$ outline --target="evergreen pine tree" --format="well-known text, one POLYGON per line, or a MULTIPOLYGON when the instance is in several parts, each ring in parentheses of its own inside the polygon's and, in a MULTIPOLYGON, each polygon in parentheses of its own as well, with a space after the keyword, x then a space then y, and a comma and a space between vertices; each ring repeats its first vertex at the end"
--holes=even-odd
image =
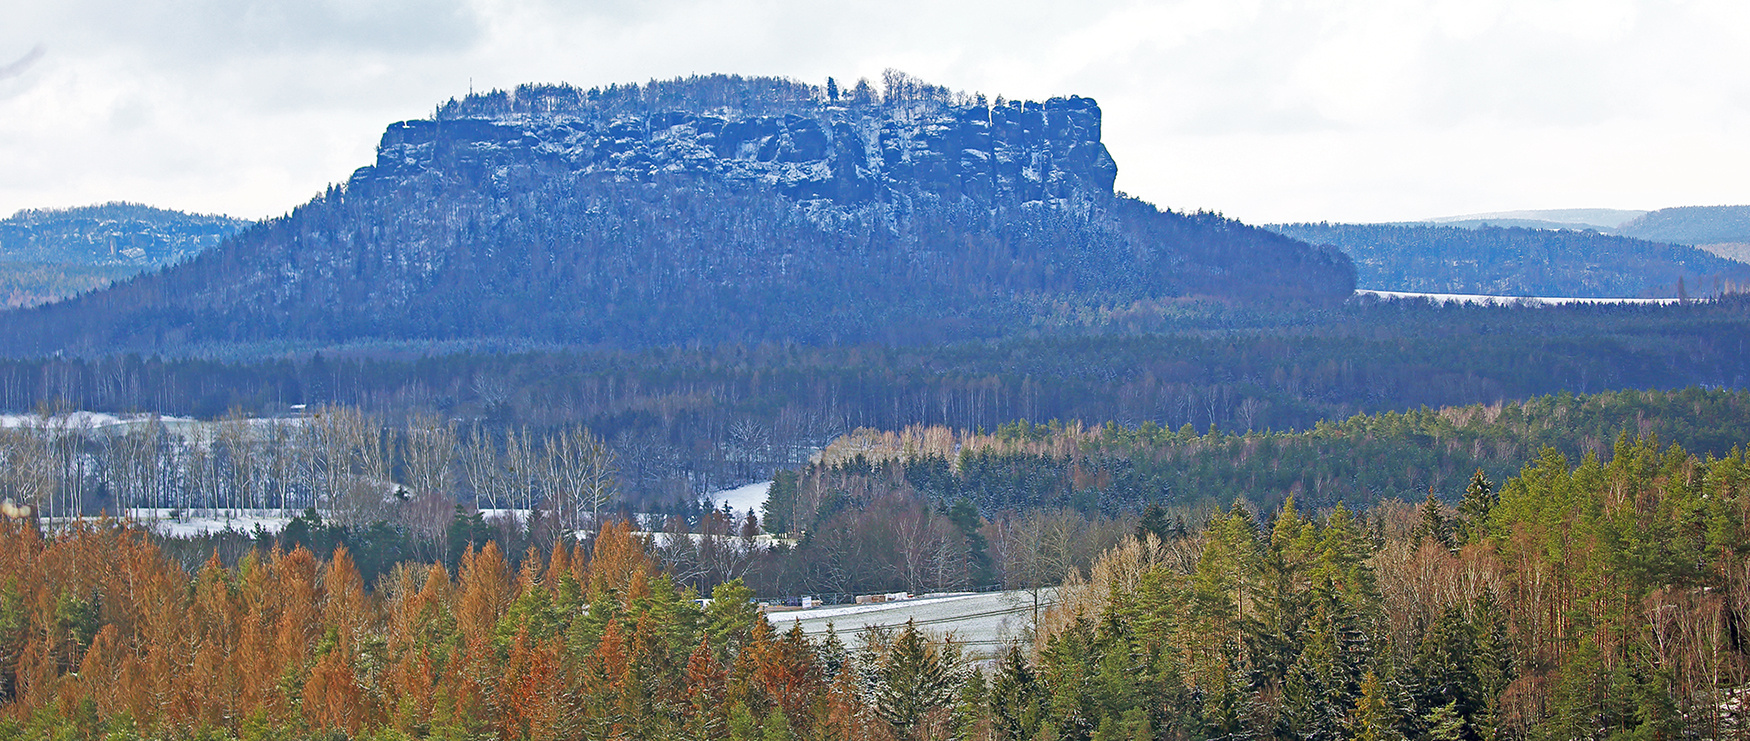
POLYGON ((1482 470, 1478 469, 1471 478, 1458 507, 1458 532, 1460 544, 1468 544, 1478 542, 1487 534, 1488 520, 1498 498, 1494 485, 1482 470))
POLYGON ((1430 489, 1424 502, 1419 509, 1420 519, 1412 533, 1412 538, 1418 542, 1424 539, 1430 539, 1441 546, 1450 550, 1455 546, 1450 524, 1444 514, 1442 504, 1430 489))
POLYGON ((1427 730, 1425 737, 1428 741, 1465 741, 1465 723, 1463 717, 1458 713, 1456 701, 1445 705, 1435 708, 1423 716, 1423 723, 1427 730))
POLYGON ((1348 728, 1349 738, 1355 741, 1403 741, 1404 737, 1397 727, 1396 714, 1389 703, 1387 690, 1377 675, 1370 671, 1364 675, 1360 690, 1360 697, 1348 717, 1348 728))
POLYGON ((1090 736, 1090 741, 1122 741, 1124 734, 1119 723, 1112 716, 1108 715, 1102 718, 1094 733, 1090 736))
POLYGON ((734 702, 730 708, 728 714, 728 731, 727 738, 731 741, 761 741, 758 726, 746 705, 740 702, 734 702))
POLYGON ((1147 708, 1139 706, 1125 712, 1120 721, 1120 725, 1123 734, 1120 738, 1124 741, 1151 741, 1154 737, 1154 731, 1147 708))
POLYGON ((917 628, 914 621, 909 621, 874 670, 875 683, 872 693, 876 714, 894 728, 899 735, 906 736, 933 710, 948 706, 953 702, 959 682, 957 656, 952 650, 931 645, 917 628))
POLYGON ((762 730, 761 741, 795 741, 795 736, 784 712, 775 708, 767 714, 762 730))
POLYGON ((973 739, 986 737, 987 730, 982 723, 987 717, 989 686, 982 672, 974 671, 969 673, 962 685, 955 704, 952 720, 952 738, 958 741, 969 741, 973 739))
POLYGON ((1043 719, 1043 698, 1038 678, 1029 665, 1019 646, 1011 646, 1000 661, 990 687, 989 697, 992 737, 1000 741, 1029 741, 1040 731, 1043 719))
POLYGON ((1486 741, 1493 741, 1498 727, 1499 699, 1514 678, 1513 649, 1504 614, 1497 604, 1492 592, 1484 592, 1478 600, 1473 621, 1475 640, 1471 671, 1476 680, 1478 693, 1478 707, 1471 721, 1475 736, 1486 741))
POLYGON ((1140 540, 1144 540, 1148 534, 1152 534, 1162 542, 1168 541, 1172 533, 1166 510, 1158 503, 1150 503, 1143 509, 1136 532, 1136 537, 1140 540))
POLYGON ((1418 646, 1410 669, 1411 693, 1419 712, 1424 719, 1449 704, 1460 720, 1467 723, 1483 708, 1483 693, 1474 670, 1476 665, 1476 641, 1474 628, 1465 615, 1461 606, 1454 605, 1447 608, 1424 635, 1418 646))

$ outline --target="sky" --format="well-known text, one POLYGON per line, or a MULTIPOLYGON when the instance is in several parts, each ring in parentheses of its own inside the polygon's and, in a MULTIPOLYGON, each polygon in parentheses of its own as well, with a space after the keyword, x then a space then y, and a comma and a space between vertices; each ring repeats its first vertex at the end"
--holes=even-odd
POLYGON ((257 219, 284 213, 374 159, 375 144, 388 123, 427 116, 444 99, 527 82, 565 82, 585 87, 716 72, 849 82, 894 68, 954 89, 1029 100, 1074 94, 1097 99, 1104 111, 1104 140, 1119 166, 1118 189, 1171 209, 1216 211, 1250 222, 1399 220, 1519 209, 1750 204, 1750 3, 1734 0, 1199 0, 1123 2, 692 0, 0 0, 0 213, 120 200, 257 219))

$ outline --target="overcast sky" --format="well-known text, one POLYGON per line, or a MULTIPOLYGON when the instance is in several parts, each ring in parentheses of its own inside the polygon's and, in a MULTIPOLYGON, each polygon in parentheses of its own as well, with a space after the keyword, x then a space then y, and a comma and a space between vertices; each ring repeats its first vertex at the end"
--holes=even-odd
POLYGON ((1097 98, 1105 113, 1105 141, 1120 166, 1119 189, 1174 209, 1210 208, 1247 221, 1388 220, 1527 208, 1630 208, 1750 202, 1750 4, 1739 0, 1363 0, 1115 2, 858 2, 631 0, 564 2, 557 0, 0 0, 0 212, 120 200, 255 218, 283 213, 372 159, 377 138, 389 122, 426 115, 445 98, 525 82, 567 82, 585 87, 709 72, 782 75, 822 84, 828 75, 849 81, 894 67, 950 88, 1031 100, 1072 93, 1097 98))

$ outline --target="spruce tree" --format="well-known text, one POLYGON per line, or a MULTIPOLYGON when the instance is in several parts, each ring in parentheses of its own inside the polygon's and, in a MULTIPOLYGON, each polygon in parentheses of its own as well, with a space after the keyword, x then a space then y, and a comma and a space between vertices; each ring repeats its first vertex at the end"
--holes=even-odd
POLYGON ((905 736, 933 710, 949 706, 954 700, 960 680, 957 653, 950 647, 941 648, 930 645, 913 622, 909 620, 874 670, 875 685, 872 692, 876 714, 894 728, 901 737, 905 736))
POLYGON ((1498 498, 1494 485, 1482 470, 1478 469, 1471 478, 1458 507, 1458 521, 1459 539, 1462 545, 1478 542, 1487 534, 1488 520, 1498 498))
POLYGON ((1162 542, 1168 541, 1172 534, 1166 511, 1159 503, 1150 503, 1143 510, 1136 532, 1136 537, 1140 540, 1145 540, 1147 535, 1152 534, 1162 542))
POLYGON ((1429 539, 1449 550, 1455 546, 1450 525, 1443 511, 1443 505, 1430 489, 1423 505, 1419 508, 1420 520, 1412 532, 1412 539, 1418 541, 1429 539))
POLYGON ((1492 592, 1484 592, 1477 601, 1473 621, 1475 640, 1471 671, 1476 680, 1478 693, 1478 707, 1471 721, 1476 737, 1487 741, 1494 738, 1498 725, 1500 696, 1515 677, 1513 648, 1504 613, 1500 608, 1492 592))
POLYGON ((1462 741, 1466 738, 1464 718, 1457 711, 1456 701, 1446 705, 1435 708, 1423 716, 1423 723, 1427 730, 1425 738, 1429 741, 1462 741))
POLYGON ((1033 738, 1041 729, 1043 719, 1042 692, 1038 679, 1018 646, 1011 646, 1001 659, 989 690, 989 702, 992 737, 1001 741, 1026 741, 1033 738))
POLYGON ((1460 720, 1468 723, 1483 708, 1483 692, 1475 671, 1477 642, 1474 628, 1458 604, 1448 607, 1422 637, 1410 668, 1411 692, 1419 712, 1424 719, 1448 705, 1460 720))
POLYGON ((1364 675, 1360 689, 1360 696, 1348 719, 1348 736, 1355 741, 1404 741, 1404 737, 1397 727, 1397 716, 1388 700, 1388 692, 1383 683, 1375 673, 1370 671, 1364 675))

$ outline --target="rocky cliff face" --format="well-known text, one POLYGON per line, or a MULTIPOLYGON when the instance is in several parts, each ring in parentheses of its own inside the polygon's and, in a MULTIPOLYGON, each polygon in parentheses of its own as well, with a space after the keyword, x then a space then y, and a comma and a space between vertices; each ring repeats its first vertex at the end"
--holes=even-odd
POLYGON ((769 187, 798 200, 824 199, 843 204, 888 200, 919 192, 986 203, 1044 201, 1069 198, 1078 190, 1111 196, 1118 167, 1101 142, 1101 110, 1093 99, 1073 97, 1037 102, 1012 101, 992 106, 978 100, 924 99, 886 104, 794 100, 784 112, 752 113, 725 105, 707 111, 627 109, 566 88, 525 89, 498 106, 485 99, 471 99, 434 118, 393 123, 381 139, 376 164, 354 173, 353 185, 401 180, 427 173, 471 171, 502 180, 520 168, 539 166, 616 180, 644 182, 691 178, 769 187), (537 107, 525 102, 532 99, 564 102, 537 107))

